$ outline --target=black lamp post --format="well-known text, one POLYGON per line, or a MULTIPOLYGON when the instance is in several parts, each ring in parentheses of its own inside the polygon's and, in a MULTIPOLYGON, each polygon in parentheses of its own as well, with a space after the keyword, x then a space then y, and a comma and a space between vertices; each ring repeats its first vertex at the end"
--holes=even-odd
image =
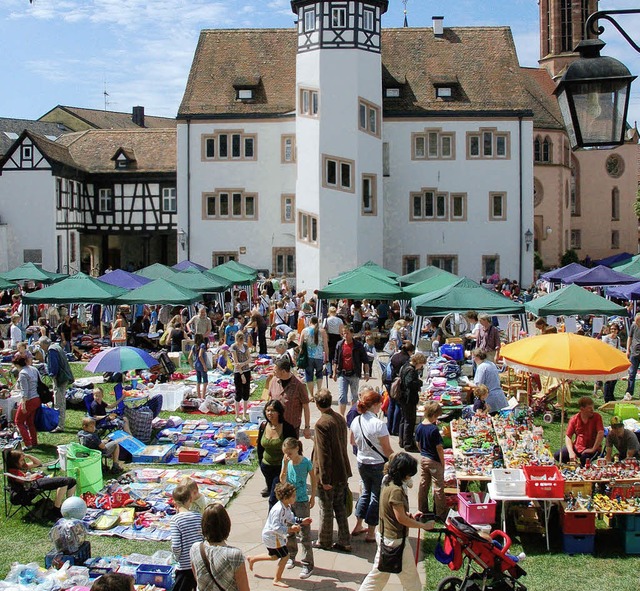
MULTIPOLYGON (((631 83, 635 78, 624 64, 614 58, 599 55, 605 43, 598 39, 588 39, 579 43, 575 50, 580 54, 580 58, 573 62, 567 69, 554 92, 557 96, 572 148, 609 148, 624 144, 631 83)), ((595 26, 599 17, 611 21, 635 49, 640 52, 640 48, 635 44, 610 15, 615 14, 640 14, 640 9, 635 10, 601 11, 590 15, 585 25, 585 33, 601 34, 604 28, 595 26)))
POLYGON ((532 231, 529 229, 524 233, 524 237, 526 248, 526 250, 529 251, 533 242, 533 235, 532 231))

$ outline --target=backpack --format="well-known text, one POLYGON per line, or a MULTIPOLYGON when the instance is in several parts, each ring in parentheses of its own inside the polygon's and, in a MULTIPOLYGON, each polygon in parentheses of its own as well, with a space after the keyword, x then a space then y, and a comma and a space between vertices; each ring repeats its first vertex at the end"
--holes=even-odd
POLYGON ((389 361, 386 366, 385 369, 384 381, 388 383, 392 382, 393 372, 393 367, 390 360, 389 361))
POLYGON ((403 378, 406 373, 405 369, 406 365, 400 369, 396 378, 392 382, 389 394, 392 399, 398 402, 402 402, 404 400, 405 396, 403 384, 403 378))

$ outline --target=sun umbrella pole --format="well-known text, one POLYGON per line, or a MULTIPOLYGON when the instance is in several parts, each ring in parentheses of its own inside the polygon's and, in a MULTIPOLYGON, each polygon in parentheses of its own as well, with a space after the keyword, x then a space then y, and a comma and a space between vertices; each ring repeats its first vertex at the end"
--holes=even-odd
MULTIPOLYGON (((561 421, 560 438, 561 436, 560 445, 560 450, 562 450, 564 446, 565 436, 564 421, 565 423, 565 407, 566 389, 568 386, 566 380, 562 378, 561 383, 561 390, 562 394, 561 405, 561 421)), ((560 465, 563 465, 563 460, 564 454, 560 453, 560 465)))

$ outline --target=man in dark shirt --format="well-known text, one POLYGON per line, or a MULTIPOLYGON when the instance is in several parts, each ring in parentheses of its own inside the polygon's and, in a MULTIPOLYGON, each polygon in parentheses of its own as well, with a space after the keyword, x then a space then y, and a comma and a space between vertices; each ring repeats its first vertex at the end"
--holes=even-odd
POLYGON ((104 429, 122 429, 129 433, 131 432, 127 418, 119 416, 116 411, 118 406, 122 400, 122 397, 116 400, 114 404, 110 406, 104 401, 104 392, 100 389, 96 387, 93 391, 93 400, 90 406, 90 415, 96 422, 97 428, 104 429))
POLYGON ((361 342, 354 339, 352 327, 346 325, 343 329, 343 339, 337 343, 333 365, 333 380, 338 381, 339 395, 339 406, 340 414, 344 417, 348 401, 348 392, 351 391, 351 403, 357 402, 358 397, 359 381, 364 372, 364 380, 368 381, 371 374, 371 368, 366 350, 361 342))

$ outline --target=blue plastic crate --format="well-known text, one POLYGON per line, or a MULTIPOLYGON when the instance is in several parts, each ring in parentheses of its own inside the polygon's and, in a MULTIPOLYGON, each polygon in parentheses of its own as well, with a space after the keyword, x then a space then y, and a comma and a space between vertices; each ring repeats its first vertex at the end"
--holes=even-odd
POLYGON ((563 534, 563 552, 567 554, 591 554, 594 552, 595 542, 595 535, 583 535, 563 534))
POLYGON ((640 531, 624 531, 624 549, 626 554, 634 554, 632 555, 640 554, 640 531))
POLYGON ((136 585, 144 585, 151 584, 169 590, 173 587, 173 566, 156 565, 142 564, 136 569, 136 585))
POLYGON ((640 532, 640 515, 620 515, 618 521, 618 526, 622 529, 627 532, 640 532))
POLYGON ((86 560, 90 558, 91 554, 91 549, 90 542, 84 541, 76 553, 67 555, 62 552, 55 550, 50 551, 45 557, 45 567, 48 568, 52 567, 61 568, 67 560, 72 566, 79 565, 83 565, 86 560))

